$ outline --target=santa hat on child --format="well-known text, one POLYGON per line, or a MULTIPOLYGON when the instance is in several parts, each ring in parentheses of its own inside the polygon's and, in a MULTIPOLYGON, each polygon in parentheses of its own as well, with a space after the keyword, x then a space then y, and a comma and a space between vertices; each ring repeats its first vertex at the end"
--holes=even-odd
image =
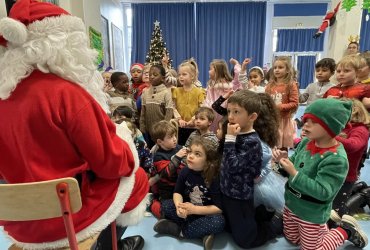
POLYGON ((138 69, 143 70, 144 69, 144 65, 139 63, 136 63, 132 64, 130 68, 130 72, 134 69, 138 69))
POLYGON ((4 46, 6 47, 8 43, 21 44, 26 43, 28 35, 28 31, 27 26, 32 23, 43 20, 46 17, 52 17, 64 15, 69 15, 69 13, 63 9, 57 6, 50 3, 45 2, 41 2, 34 0, 18 0, 13 6, 9 13, 9 17, 3 18, 0 21, 0 45, 4 46))
POLYGON ((352 110, 352 101, 343 101, 332 98, 327 99, 319 99, 309 105, 306 109, 303 117, 303 121, 310 119, 315 122, 320 124, 328 133, 331 137, 335 137, 337 135, 345 128, 346 124, 350 121, 352 110))

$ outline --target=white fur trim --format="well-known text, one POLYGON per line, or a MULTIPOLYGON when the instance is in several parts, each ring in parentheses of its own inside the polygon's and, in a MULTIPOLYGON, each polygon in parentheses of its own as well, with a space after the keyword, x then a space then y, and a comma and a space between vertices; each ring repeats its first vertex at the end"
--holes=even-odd
POLYGON ((128 144, 134 157, 135 163, 135 169, 134 171, 135 173, 138 168, 140 163, 137 150, 132 137, 132 133, 130 129, 127 126, 126 122, 122 122, 121 124, 116 124, 116 134, 128 144))
POLYGON ((25 43, 27 40, 28 34, 27 27, 22 23, 16 20, 11 18, 5 17, 0 20, 0 33, 8 42, 13 43, 18 45, 21 44, 25 43))
POLYGON ((117 217, 116 221, 117 225, 124 226, 129 226, 138 224, 143 218, 144 217, 147 205, 148 197, 147 199, 147 195, 140 203, 137 207, 130 211, 126 213, 123 213, 117 217))
POLYGON ((55 33, 55 31, 71 32, 76 31, 81 31, 86 32, 86 28, 83 22, 80 18, 74 16, 66 15, 59 15, 61 16, 47 17, 39 21, 35 21, 27 26, 29 33, 30 40, 31 40, 48 36, 53 36, 55 33))
MULTIPOLYGON (((79 242, 102 231, 104 229, 113 221, 118 218, 117 224, 122 225, 130 225, 137 224, 144 216, 147 199, 144 198, 136 208, 124 214, 121 213, 124 206, 131 195, 135 182, 135 173, 139 166, 139 160, 137 151, 131 136, 131 132, 125 123, 121 123, 120 125, 117 125, 117 133, 129 146, 135 159, 135 169, 133 173, 130 177, 122 177, 119 185, 115 199, 106 212, 99 217, 96 221, 86 228, 76 234, 77 240, 79 242)), ((36 244, 37 243, 25 243, 17 241, 4 232, 16 245, 23 248, 32 250, 35 249, 54 249, 68 246, 68 240, 67 238, 55 241, 36 244)))

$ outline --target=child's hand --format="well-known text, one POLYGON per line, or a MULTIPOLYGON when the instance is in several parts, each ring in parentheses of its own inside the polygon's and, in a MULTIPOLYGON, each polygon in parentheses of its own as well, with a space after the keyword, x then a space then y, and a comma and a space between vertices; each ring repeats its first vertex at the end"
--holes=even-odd
POLYGON ((234 65, 235 65, 239 64, 238 60, 234 59, 235 58, 230 58, 229 62, 234 65))
POLYGON ((343 132, 341 132, 338 136, 343 138, 347 138, 347 134, 343 132))
POLYGON ((195 210, 196 206, 193 204, 189 202, 185 202, 187 203, 179 203, 178 206, 180 208, 184 210, 185 210, 187 215, 195 214, 195 210))
POLYGON ((183 148, 179 150, 176 154, 176 156, 179 156, 177 157, 182 158, 186 156, 187 154, 187 149, 188 148, 184 147, 183 148))
POLYGON ((296 175, 298 171, 295 168, 293 163, 287 158, 282 158, 280 161, 281 166, 282 166, 287 173, 291 176, 295 176, 296 175))
POLYGON ((228 91, 223 95, 221 96, 225 99, 228 99, 234 92, 235 91, 231 89, 228 91))
POLYGON ((154 176, 149 178, 149 182, 148 180, 150 186, 152 186, 160 180, 160 176, 157 174, 154 176))
POLYGON ((250 89, 254 87, 255 86, 252 81, 248 81, 248 83, 247 88, 250 89))
POLYGON ((179 205, 183 203, 179 203, 176 207, 176 212, 179 217, 185 219, 187 216, 187 211, 179 206, 179 205))
POLYGON ((241 129, 239 125, 240 124, 235 123, 237 124, 234 124, 228 123, 227 128, 227 134, 235 136, 239 134, 241 129))
POLYGON ((250 58, 245 58, 243 62, 242 63, 241 71, 245 72, 248 64, 252 61, 251 60, 250 58))
POLYGON ((288 152, 284 150, 281 150, 275 147, 275 148, 272 149, 272 159, 274 162, 278 162, 283 158, 288 158, 288 152))
POLYGON ((165 69, 167 69, 168 68, 169 58, 166 54, 164 54, 161 61, 162 61, 162 64, 165 69))
POLYGON ((180 119, 178 122, 179 123, 179 127, 186 127, 187 123, 185 120, 180 119))
POLYGON ((195 119, 191 119, 190 121, 186 123, 186 127, 195 127, 195 119))

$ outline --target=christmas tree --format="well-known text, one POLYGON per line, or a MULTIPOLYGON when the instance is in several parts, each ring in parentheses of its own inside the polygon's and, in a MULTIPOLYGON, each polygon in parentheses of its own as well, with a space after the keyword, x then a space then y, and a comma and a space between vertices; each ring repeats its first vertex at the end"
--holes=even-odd
POLYGON ((152 33, 152 36, 150 44, 150 48, 148 53, 146 57, 146 62, 154 65, 157 64, 162 64, 161 59, 165 56, 169 57, 168 63, 168 67, 171 68, 171 65, 172 61, 169 56, 169 53, 166 47, 166 43, 163 41, 162 32, 160 28, 160 22, 155 20, 154 25, 154 29, 152 33))
POLYGON ((356 6, 356 0, 343 0, 342 3, 342 9, 345 9, 347 13, 348 12, 352 9, 352 7, 356 6))

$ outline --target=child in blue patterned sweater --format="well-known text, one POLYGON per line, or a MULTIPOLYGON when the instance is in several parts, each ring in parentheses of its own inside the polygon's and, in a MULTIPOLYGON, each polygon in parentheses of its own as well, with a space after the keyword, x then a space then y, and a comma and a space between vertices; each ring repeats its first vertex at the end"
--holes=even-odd
POLYGON ((275 217, 270 221, 255 220, 254 197, 254 182, 256 178, 260 176, 262 165, 262 146, 260 137, 253 128, 255 122, 261 111, 262 105, 262 101, 260 95, 254 92, 247 90, 241 90, 233 94, 228 100, 227 109, 229 122, 225 139, 222 162, 221 165, 220 184, 222 196, 222 207, 234 241, 242 248, 250 248, 262 245, 267 241, 274 238, 279 234, 281 230, 275 217))

